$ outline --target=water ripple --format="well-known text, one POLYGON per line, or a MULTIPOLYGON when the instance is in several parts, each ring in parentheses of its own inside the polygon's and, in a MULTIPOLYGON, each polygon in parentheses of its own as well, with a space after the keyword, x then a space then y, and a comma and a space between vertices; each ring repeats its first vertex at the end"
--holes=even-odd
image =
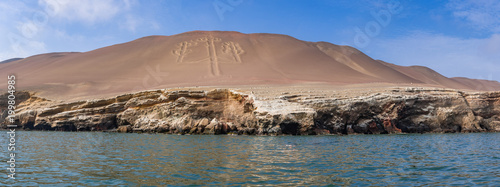
MULTIPOLYGON (((0 181, 0 185, 43 186, 92 186, 96 185, 115 186, 126 186, 205 185, 211 186, 230 185, 276 185, 291 186, 318 185, 424 186, 428 185, 493 186, 500 184, 500 133, 379 135, 320 136, 187 136, 156 134, 127 134, 80 132, 28 132, 18 132, 17 180, 0 181)), ((7 150, 2 148, 1 160, 5 163, 8 159, 7 150)), ((0 144, 7 145, 7 139, 2 138, 0 144)), ((8 175, 4 169, 2 174, 8 175)))

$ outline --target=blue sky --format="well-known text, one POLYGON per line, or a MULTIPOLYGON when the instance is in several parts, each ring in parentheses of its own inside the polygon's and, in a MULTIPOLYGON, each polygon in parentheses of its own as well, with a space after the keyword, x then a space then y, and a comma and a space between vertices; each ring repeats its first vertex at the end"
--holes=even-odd
POLYGON ((52 52, 87 51, 114 44, 126 42, 149 35, 171 35, 194 30, 228 30, 246 33, 273 33, 284 34, 308 41, 324 41, 336 44, 354 46, 374 58, 401 65, 421 65, 430 67, 449 77, 459 76, 495 80, 500 80, 500 0, 442 0, 436 1, 398 0, 361 0, 357 1, 341 0, 166 0, 86 0, 82 1, 64 0, 49 0, 27 1, 0 0, 0 61, 15 57, 25 57, 41 53, 52 52))

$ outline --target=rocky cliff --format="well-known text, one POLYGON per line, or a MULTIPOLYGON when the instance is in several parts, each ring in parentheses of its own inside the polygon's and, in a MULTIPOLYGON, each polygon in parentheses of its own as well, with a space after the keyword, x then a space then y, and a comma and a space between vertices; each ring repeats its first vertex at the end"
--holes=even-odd
MULTIPOLYGON (((500 132, 500 92, 464 92, 450 89, 418 88, 385 88, 381 91, 370 91, 362 93, 354 93, 331 95, 307 91, 296 93, 284 92, 264 97, 253 91, 235 91, 231 89, 218 89, 155 90, 121 95, 105 99, 90 100, 67 103, 54 101, 42 98, 31 92, 17 92, 17 106, 15 120, 19 128, 30 130, 89 131, 150 132, 185 134, 246 134, 269 135, 289 134, 295 135, 336 134, 360 134, 451 132, 500 132)), ((6 129, 7 105, 7 95, 0 96, 1 126, 6 129)))

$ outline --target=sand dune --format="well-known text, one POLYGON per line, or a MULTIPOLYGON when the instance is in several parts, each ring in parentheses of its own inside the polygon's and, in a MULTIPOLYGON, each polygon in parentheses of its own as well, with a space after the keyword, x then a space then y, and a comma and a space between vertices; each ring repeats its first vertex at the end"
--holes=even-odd
POLYGON ((499 82, 490 80, 471 79, 462 77, 454 77, 450 79, 458 82, 463 85, 466 85, 467 88, 474 90, 493 91, 498 91, 499 89, 499 82))
POLYGON ((19 60, 23 59, 21 58, 11 58, 13 59, 8 59, 0 62, 0 64, 5 63, 13 62, 19 60))
MULTIPOLYGON (((391 85, 406 84, 422 84, 439 87, 476 90, 500 90, 500 83, 496 82, 461 78, 447 78, 428 68, 416 66, 404 67, 373 59, 352 47, 336 45, 324 42, 309 42, 298 40, 289 36, 273 34, 244 34, 237 32, 215 31, 194 31, 171 36, 149 36, 125 43, 106 47, 83 53, 53 53, 37 55, 0 64, 0 75, 4 77, 8 74, 15 74, 18 78, 17 88, 25 90, 35 90, 42 94, 56 96, 69 96, 76 97, 93 95, 97 96, 152 89, 174 87, 193 86, 242 85, 269 84, 276 85, 291 84, 324 83, 332 86, 353 84, 382 83, 391 85)), ((0 88, 6 88, 6 81, 1 81, 0 88)))

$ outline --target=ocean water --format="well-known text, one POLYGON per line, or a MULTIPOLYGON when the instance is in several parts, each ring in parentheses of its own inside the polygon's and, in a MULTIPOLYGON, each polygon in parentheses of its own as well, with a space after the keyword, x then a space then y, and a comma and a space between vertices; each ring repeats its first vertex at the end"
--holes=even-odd
MULTIPOLYGON (((361 135, 337 136, 232 136, 144 134, 128 134, 93 132, 61 132, 21 131, 16 133, 16 180, 7 179, 8 169, 2 169, 1 173, 6 180, 0 180, 0 186, 10 185, 31 186, 164 186, 168 185, 249 186, 270 185, 293 186, 341 186, 345 185, 396 186, 435 186, 439 185, 454 186, 500 186, 500 133, 446 134, 361 135)), ((0 156, 3 168, 7 168, 8 156, 6 131, 1 131, 2 135, 0 142, 2 149, 0 156)))

